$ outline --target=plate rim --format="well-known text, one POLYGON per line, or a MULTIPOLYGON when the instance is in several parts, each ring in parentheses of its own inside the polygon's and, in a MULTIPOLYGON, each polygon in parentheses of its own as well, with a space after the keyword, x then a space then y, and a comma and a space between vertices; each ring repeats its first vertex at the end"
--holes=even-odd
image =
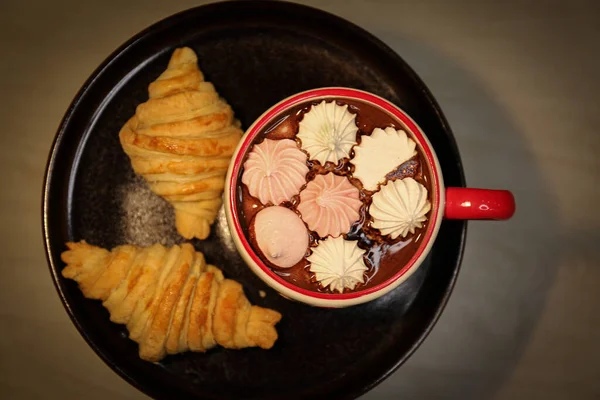
MULTIPOLYGON (((320 14, 325 17, 336 19, 347 28, 362 36, 368 41, 376 45, 398 64, 402 65, 417 85, 436 114, 450 144, 449 150, 455 157, 455 161, 461 188, 466 186, 465 174, 456 139, 439 105, 428 88, 420 77, 404 59, 380 39, 363 28, 344 18, 318 8, 287 1, 257 0, 229 0, 201 5, 183 10, 156 21, 125 41, 107 56, 91 73, 74 96, 61 119, 50 147, 43 178, 41 206, 42 218, 42 232, 45 255, 54 286, 69 317, 79 333, 97 356, 123 379, 144 394, 156 397, 155 391, 140 383, 117 364, 94 343, 78 320, 59 283, 61 279, 58 266, 54 262, 50 238, 51 234, 48 220, 49 196, 57 155, 63 143, 65 132, 78 107, 90 89, 106 69, 124 53, 138 42, 157 30, 161 30, 192 14, 216 8, 234 6, 238 3, 254 3, 258 5, 271 7, 296 8, 320 14)), ((344 397, 355 398, 368 392, 385 380, 409 359, 433 330, 445 308, 454 289, 461 268, 466 243, 467 221, 463 221, 458 240, 458 251, 449 283, 434 314, 425 328, 405 353, 376 379, 356 390, 344 392, 344 397)))

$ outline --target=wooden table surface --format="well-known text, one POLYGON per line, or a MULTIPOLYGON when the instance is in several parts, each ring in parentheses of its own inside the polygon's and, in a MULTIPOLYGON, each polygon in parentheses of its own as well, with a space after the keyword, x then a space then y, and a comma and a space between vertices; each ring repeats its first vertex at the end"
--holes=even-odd
MULTIPOLYGON (((456 135, 470 186, 504 188, 514 191, 519 209, 513 221, 500 223, 470 222, 465 256, 457 286, 444 313, 430 337, 402 368, 363 399, 600 399, 600 195, 600 1, 355 1, 302 1, 356 22, 386 42, 417 71, 438 99, 456 135)), ((132 399, 145 397, 110 370, 84 342, 66 315, 51 281, 42 246, 40 202, 44 166, 57 125, 78 88, 104 58, 129 37, 159 19, 204 2, 180 0, 158 1, 1 0, 0 4, 0 83, 1 169, 0 366, 0 397, 5 399, 38 398, 132 399)))

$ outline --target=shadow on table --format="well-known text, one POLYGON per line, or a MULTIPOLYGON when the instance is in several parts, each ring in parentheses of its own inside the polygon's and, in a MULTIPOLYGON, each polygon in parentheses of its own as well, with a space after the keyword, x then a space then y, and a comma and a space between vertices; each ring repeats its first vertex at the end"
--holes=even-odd
POLYGON ((543 311, 548 293, 555 279, 557 270, 567 255, 568 244, 579 239, 568 231, 562 233, 555 200, 531 152, 531 144, 490 92, 485 89, 475 76, 448 57, 409 39, 385 32, 374 32, 386 42, 395 44, 394 49, 416 70, 438 100, 456 135, 466 172, 467 184, 473 187, 507 188, 516 195, 517 213, 511 222, 470 222, 464 262, 457 285, 446 310, 430 336, 412 358, 391 377, 362 398, 366 399, 398 398, 425 399, 491 399, 511 376, 523 355, 543 311))

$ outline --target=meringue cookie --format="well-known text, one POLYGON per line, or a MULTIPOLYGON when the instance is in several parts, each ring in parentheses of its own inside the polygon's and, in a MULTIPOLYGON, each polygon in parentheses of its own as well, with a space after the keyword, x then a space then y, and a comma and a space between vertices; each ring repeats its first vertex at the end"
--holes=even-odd
POLYGON ((362 136, 360 145, 356 146, 354 149, 355 154, 352 163, 355 167, 353 176, 361 181, 365 189, 372 191, 376 190, 379 183, 383 183, 387 174, 417 154, 415 149, 416 143, 411 139, 407 135, 404 131, 395 129, 388 126, 385 130, 379 128, 375 128, 370 136, 362 136))
POLYGON ((417 228, 421 228, 427 219, 426 214, 431 210, 431 204, 427 198, 428 194, 427 189, 421 184, 411 178, 406 178, 401 180, 391 181, 380 188, 380 191, 374 194, 372 203, 370 207, 369 212, 373 219, 372 227, 378 229, 382 235, 389 235, 393 240, 399 236, 406 237, 408 233, 414 233, 417 228))
POLYGON ((253 222, 255 238, 258 246, 262 253, 268 261, 277 266, 283 268, 289 268, 295 265, 305 256, 309 243, 308 232, 303 222, 294 212, 287 208, 280 206, 273 206, 265 208, 257 213, 253 222))
POLYGON ((360 218, 358 212, 362 204, 359 198, 359 190, 345 177, 331 173, 324 175, 317 175, 314 180, 309 182, 306 187, 300 194, 300 202, 297 207, 303 219, 311 230, 315 231, 322 237, 331 236, 336 237, 349 231, 352 224, 360 218))
POLYGON ((309 153, 310 159, 317 160, 324 166, 327 161, 336 164, 344 157, 350 157, 350 152, 352 148, 356 143, 356 136, 358 129, 355 121, 356 115, 348 111, 348 105, 340 106, 334 101, 329 102, 323 101, 319 105, 313 106, 304 116, 302 120, 299 124, 299 130, 297 136, 302 142, 302 148, 309 153))
POLYGON ((245 163, 242 181, 248 188, 250 194, 254 197, 259 199, 262 204, 272 204, 277 205, 292 198, 306 182, 305 177, 308 171, 306 154, 298 148, 295 141, 290 139, 276 140, 266 139, 261 143, 254 146, 245 163))
POLYGON ((346 289, 353 290, 358 283, 364 283, 364 272, 368 269, 364 261, 363 255, 367 252, 359 248, 356 241, 351 241, 345 240, 342 236, 337 238, 330 238, 320 242, 318 246, 312 249, 312 253, 307 259, 310 263, 309 270, 314 273, 317 281, 325 288, 329 287, 330 291, 337 291, 341 293, 346 289))

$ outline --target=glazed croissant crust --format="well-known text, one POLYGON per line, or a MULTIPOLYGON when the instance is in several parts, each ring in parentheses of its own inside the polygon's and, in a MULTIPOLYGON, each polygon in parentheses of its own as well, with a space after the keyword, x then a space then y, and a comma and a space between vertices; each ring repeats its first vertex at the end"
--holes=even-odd
POLYGON ((61 258, 67 265, 62 271, 63 277, 76 280, 85 297, 101 300, 110 313, 111 321, 127 325, 130 338, 139 344, 139 354, 142 359, 155 362, 170 354, 180 353, 189 350, 203 352, 217 345, 233 349, 258 346, 264 349, 270 349, 278 337, 274 326, 281 318, 281 314, 273 310, 251 305, 246 297, 240 284, 224 277, 220 269, 206 264, 203 254, 194 250, 193 246, 187 243, 167 248, 158 244, 145 248, 128 245, 118 246, 111 251, 82 242, 67 244, 68 250, 62 253, 61 258))
POLYGON ((149 100, 139 105, 134 116, 123 126, 119 134, 121 145, 129 157, 134 171, 144 177, 153 191, 167 200, 174 206, 177 230, 183 237, 204 239, 210 234, 210 228, 222 203, 225 175, 232 155, 242 134, 239 121, 235 120, 232 109, 219 95, 212 84, 204 81, 204 76, 198 67, 196 54, 189 48, 185 47, 174 50, 167 69, 149 86, 149 100))

